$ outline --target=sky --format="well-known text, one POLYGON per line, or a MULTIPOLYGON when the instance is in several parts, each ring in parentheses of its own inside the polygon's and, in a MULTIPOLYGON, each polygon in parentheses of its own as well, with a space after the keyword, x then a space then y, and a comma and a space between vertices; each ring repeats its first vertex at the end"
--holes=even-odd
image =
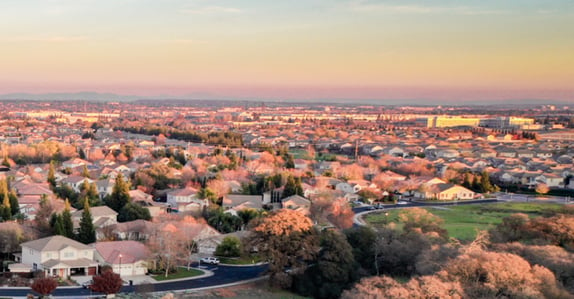
POLYGON ((185 96, 218 95, 237 98, 310 99, 346 98, 350 99, 446 99, 466 101, 485 99, 549 99, 574 100, 574 0, 465 0, 388 1, 362 0, 292 0, 286 1, 244 0, 1 0, 0 5, 0 93, 28 92, 33 93, 94 91, 145 96, 185 96))

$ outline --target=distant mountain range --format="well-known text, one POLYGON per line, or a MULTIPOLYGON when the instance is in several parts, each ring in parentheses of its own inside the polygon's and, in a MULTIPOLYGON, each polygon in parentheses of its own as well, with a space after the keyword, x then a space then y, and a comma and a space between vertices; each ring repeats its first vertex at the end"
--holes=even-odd
POLYGON ((95 101, 106 102, 113 101, 126 102, 140 100, 205 100, 236 101, 288 103, 311 103, 356 104, 379 105, 418 105, 423 106, 446 105, 461 106, 478 105, 482 106, 487 105, 505 106, 512 105, 530 106, 537 105, 567 105, 574 106, 574 99, 570 100, 536 99, 490 99, 478 101, 450 100, 442 99, 438 100, 428 99, 348 99, 341 98, 337 99, 281 99, 273 98, 269 99, 263 98, 234 97, 230 96, 220 96, 204 93, 200 93, 178 96, 163 95, 153 96, 119 95, 121 94, 90 92, 79 92, 75 93, 45 93, 41 94, 23 93, 0 94, 0 100, 23 100, 46 101, 95 101))

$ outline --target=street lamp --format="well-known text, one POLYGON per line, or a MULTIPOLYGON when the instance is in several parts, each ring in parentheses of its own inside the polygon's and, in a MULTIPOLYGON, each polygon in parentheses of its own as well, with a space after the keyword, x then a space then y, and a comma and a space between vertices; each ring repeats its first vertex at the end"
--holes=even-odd
POLYGON ((121 273, 122 261, 121 263, 122 259, 122 254, 119 254, 119 274, 121 277, 121 273))

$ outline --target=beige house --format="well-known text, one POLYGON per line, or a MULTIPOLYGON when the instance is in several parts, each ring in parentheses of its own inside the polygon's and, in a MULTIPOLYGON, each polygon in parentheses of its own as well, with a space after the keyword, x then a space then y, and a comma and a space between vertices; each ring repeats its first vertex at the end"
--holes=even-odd
POLYGON ((448 183, 443 185, 442 183, 431 186, 427 191, 423 193, 425 199, 451 200, 458 200, 473 199, 475 195, 473 191, 458 185, 448 183))
POLYGON ((67 277, 77 275, 95 275, 97 272, 98 264, 94 259, 94 248, 65 237, 57 235, 23 243, 21 245, 22 249, 21 264, 15 264, 15 267, 21 269, 25 266, 32 271, 43 270, 47 276, 67 277))
MULTIPOLYGON (((95 229, 101 228, 107 226, 112 225, 117 223, 117 215, 119 214, 107 206, 97 206, 90 208, 90 212, 92 216, 93 222, 95 229)), ((82 216, 83 210, 78 210, 72 213, 72 219, 74 224, 74 228, 78 230, 82 216)))
POLYGON ((191 211, 195 210, 200 211, 206 206, 208 205, 208 201, 205 199, 199 199, 196 189, 188 187, 188 188, 181 189, 177 190, 167 193, 167 203, 170 208, 179 210, 180 211, 191 211))
POLYGON ((306 215, 310 214, 310 208, 311 204, 310 200, 298 195, 293 195, 288 197, 281 200, 282 206, 283 208, 295 210, 300 212, 306 215))
POLYGON ((119 274, 122 276, 145 275, 147 272, 147 261, 150 253, 146 246, 143 243, 135 241, 114 241, 110 242, 98 242, 91 245, 95 248, 95 260, 101 265, 107 265, 111 266, 114 272, 119 274))

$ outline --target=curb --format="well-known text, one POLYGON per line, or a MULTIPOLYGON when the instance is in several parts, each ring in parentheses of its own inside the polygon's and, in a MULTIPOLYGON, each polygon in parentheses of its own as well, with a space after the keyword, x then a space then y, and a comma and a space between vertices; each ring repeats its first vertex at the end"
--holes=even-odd
POLYGON ((156 294, 178 293, 191 293, 199 291, 229 287, 254 282, 266 279, 268 279, 268 275, 264 276, 263 276, 237 282, 219 285, 191 289, 177 290, 173 291, 169 291, 151 292, 146 294, 151 294, 158 295, 156 294))

